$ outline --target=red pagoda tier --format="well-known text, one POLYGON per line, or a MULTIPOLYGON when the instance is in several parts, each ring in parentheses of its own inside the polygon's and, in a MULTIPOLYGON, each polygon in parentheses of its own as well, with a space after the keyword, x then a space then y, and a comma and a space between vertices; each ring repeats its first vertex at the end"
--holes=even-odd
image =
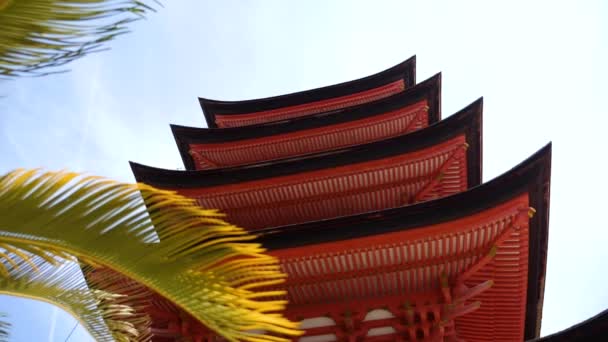
POLYGON ((273 228, 258 231, 259 241, 281 260, 283 270, 288 274, 287 286, 289 303, 287 317, 301 321, 306 334, 298 341, 518 341, 539 337, 546 261, 549 201, 551 148, 549 144, 526 161, 507 173, 487 183, 462 193, 413 205, 327 220, 273 228))
POLYGON ((247 229, 255 229, 342 216, 404 205, 432 199, 460 192, 481 182, 481 127, 482 99, 479 100, 445 120, 426 129, 384 140, 334 151, 262 164, 203 171, 180 171, 159 169, 132 163, 132 169, 137 180, 160 188, 173 189, 186 196, 196 198, 202 207, 222 209, 228 215, 227 220, 247 229))
POLYGON ((329 115, 325 113, 313 114, 296 119, 251 126, 220 129, 195 128, 172 125, 172 130, 185 166, 187 170, 210 169, 254 163, 324 151, 377 141, 415 131, 437 122, 441 116, 441 74, 437 75, 407 90, 380 100, 344 110, 338 114, 329 115))
POLYGON ((416 60, 414 56, 398 65, 376 74, 363 78, 339 84, 301 92, 267 98, 241 101, 221 101, 199 98, 207 123, 209 128, 226 127, 237 127, 289 119, 314 114, 339 111, 394 95, 415 84, 415 66, 416 60))

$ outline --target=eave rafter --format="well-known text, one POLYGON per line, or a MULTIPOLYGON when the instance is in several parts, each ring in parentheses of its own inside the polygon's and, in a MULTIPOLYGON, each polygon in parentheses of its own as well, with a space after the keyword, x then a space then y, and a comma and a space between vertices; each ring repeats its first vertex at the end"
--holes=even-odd
MULTIPOLYGON (((521 206, 500 233, 484 247, 451 257, 462 259, 476 258, 475 262, 458 274, 449 277, 446 272, 441 272, 438 280, 439 284, 432 293, 411 293, 400 296, 386 296, 373 299, 355 298, 343 303, 321 302, 315 304, 293 305, 288 309, 292 319, 301 320, 305 317, 326 317, 331 319, 335 324, 306 328, 306 336, 335 335, 338 341, 386 340, 399 341, 465 341, 458 336, 457 320, 477 310, 482 306, 482 302, 473 300, 493 286, 495 279, 488 279, 484 281, 472 280, 472 276, 494 260, 499 249, 503 247, 505 241, 518 232, 522 226, 526 226, 535 213, 535 209, 521 206), (374 319, 367 314, 375 309, 387 310, 390 314, 386 317, 374 319), (471 281, 478 282, 474 285, 470 285, 471 281), (365 306, 369 309, 362 311, 365 306)), ((377 268, 370 270, 359 270, 348 272, 330 273, 287 281, 286 285, 290 292, 309 284, 334 283, 341 280, 372 276, 382 277, 383 274, 393 273, 400 270, 424 267, 434 264, 440 267, 447 265, 447 261, 439 258, 419 263, 409 263, 377 268)))
POLYGON ((430 179, 427 184, 420 189, 419 192, 409 198, 405 204, 411 204, 419 202, 423 200, 425 196, 435 188, 442 180, 447 169, 451 166, 457 161, 466 156, 466 151, 470 145, 465 142, 458 148, 451 152, 449 156, 439 167, 435 173, 431 175, 430 179))
POLYGON ((204 170, 243 165, 260 162, 276 161, 282 159, 315 153, 321 153, 331 149, 347 148, 364 143, 368 143, 406 134, 425 127, 432 123, 429 113, 430 108, 425 100, 410 107, 389 112, 373 121, 365 120, 361 122, 355 121, 330 128, 312 129, 304 135, 299 131, 269 137, 253 139, 215 144, 188 144, 188 154, 192 159, 197 170, 204 170))

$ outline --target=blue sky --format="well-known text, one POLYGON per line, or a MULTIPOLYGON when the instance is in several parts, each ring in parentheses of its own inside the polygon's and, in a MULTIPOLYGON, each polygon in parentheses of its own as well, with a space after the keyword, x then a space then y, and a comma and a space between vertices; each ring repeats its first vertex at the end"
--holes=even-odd
MULTIPOLYGON (((511 168, 549 141, 554 141, 549 250, 542 335, 554 332, 582 320, 608 307, 604 261, 608 259, 608 225, 602 214, 608 187, 602 177, 608 166, 606 152, 608 52, 608 3, 604 1, 512 1, 501 4, 485 1, 225 1, 166 1, 165 8, 132 26, 134 32, 111 43, 111 51, 95 54, 70 65, 71 73, 0 84, 0 130, 0 173, 22 166, 77 170, 130 182, 134 181, 127 160, 172 169, 183 167, 169 128, 169 123, 204 127, 204 119, 196 97, 233 100, 270 96, 342 82, 383 70, 416 54, 418 81, 443 71, 443 112, 445 117, 484 95, 484 180, 488 180, 511 168)), ((74 325, 74 319, 47 305, 0 296, 0 311, 8 311, 16 320, 13 335, 15 341, 64 341, 74 325)), ((77 328, 69 341, 87 341, 86 333, 77 328)))

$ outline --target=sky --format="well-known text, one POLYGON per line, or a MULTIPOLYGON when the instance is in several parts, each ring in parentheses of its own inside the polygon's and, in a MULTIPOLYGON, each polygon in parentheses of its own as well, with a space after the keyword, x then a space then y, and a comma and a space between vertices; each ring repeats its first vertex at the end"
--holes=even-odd
MULTIPOLYGON (((601 178, 608 165, 606 154, 608 51, 608 1, 511 1, 500 4, 487 1, 189 1, 165 1, 164 8, 132 26, 133 32, 110 43, 111 50, 88 56, 70 65, 70 73, 0 83, 0 141, 0 174, 19 167, 75 170, 133 183, 128 160, 170 169, 184 168, 168 124, 206 126, 197 96, 231 101, 277 95, 343 82, 376 73, 417 54, 417 76, 418 82, 442 71, 442 109, 444 118, 480 97, 484 96, 483 149, 484 182, 510 169, 551 140, 553 148, 549 250, 541 335, 556 332, 608 308, 608 273, 604 272, 608 253, 608 226, 603 214, 608 184, 601 178)), ((0 296, 0 310, 13 316, 13 341, 64 341, 74 328, 69 341, 90 341, 85 331, 67 314, 46 304, 0 296)))

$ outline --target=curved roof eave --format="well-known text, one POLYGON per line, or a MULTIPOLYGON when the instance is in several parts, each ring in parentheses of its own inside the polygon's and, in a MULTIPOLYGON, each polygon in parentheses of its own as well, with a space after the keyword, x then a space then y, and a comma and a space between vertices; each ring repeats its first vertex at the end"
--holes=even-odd
POLYGON ((481 182, 482 174, 482 121, 483 99, 481 98, 474 102, 450 117, 424 129, 407 134, 371 143, 320 153, 256 164, 209 170, 184 171, 163 169, 130 162, 132 170, 137 181, 164 188, 186 188, 205 187, 242 182, 333 167, 378 159, 401 154, 436 145, 460 134, 464 134, 469 145, 467 155, 468 185, 475 186, 481 182))
POLYGON ((375 74, 362 78, 328 86, 282 95, 255 99, 235 101, 226 101, 216 100, 199 97, 199 101, 209 128, 217 128, 216 119, 216 114, 234 114, 266 110, 302 104, 336 97, 343 96, 377 87, 399 79, 403 79, 406 88, 413 86, 416 83, 415 78, 416 56, 413 56, 403 62, 390 68, 375 74))
POLYGON ((328 113, 322 113, 288 120, 248 126, 224 128, 204 128, 170 125, 175 140, 182 159, 187 170, 195 170, 194 161, 189 153, 189 144, 212 143, 219 143, 280 135, 310 129, 329 126, 366 118, 376 115, 381 115, 387 112, 413 104, 424 99, 428 102, 428 119, 429 125, 438 122, 441 118, 441 72, 428 79, 398 94, 370 103, 365 103, 359 106, 348 108, 333 115, 325 115, 328 113))

